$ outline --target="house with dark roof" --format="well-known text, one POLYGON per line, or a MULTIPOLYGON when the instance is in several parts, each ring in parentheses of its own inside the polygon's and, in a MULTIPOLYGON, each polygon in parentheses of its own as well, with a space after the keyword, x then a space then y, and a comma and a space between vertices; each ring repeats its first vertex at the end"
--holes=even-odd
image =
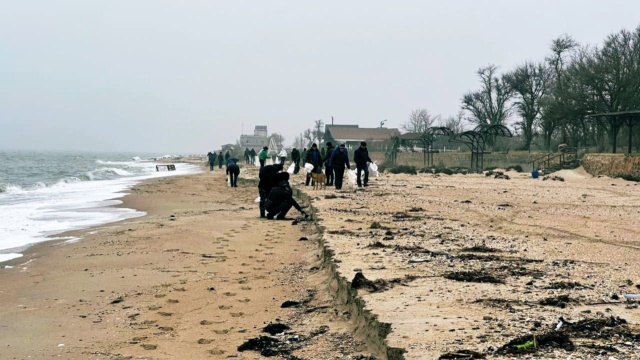
POLYGON ((379 146, 383 146, 390 138, 400 135, 400 131, 395 128, 361 128, 357 125, 327 125, 325 128, 325 133, 324 137, 325 143, 331 141, 336 146, 344 142, 348 147, 353 148, 358 147, 361 141, 366 141, 369 148, 375 148, 379 146))

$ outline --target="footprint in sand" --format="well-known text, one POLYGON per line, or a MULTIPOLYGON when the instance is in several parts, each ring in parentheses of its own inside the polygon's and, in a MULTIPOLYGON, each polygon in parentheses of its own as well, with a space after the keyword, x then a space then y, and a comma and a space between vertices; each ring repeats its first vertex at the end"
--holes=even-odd
POLYGON ((222 355, 226 352, 224 350, 216 349, 207 350, 210 355, 222 355))
POLYGON ((163 307, 156 305, 152 305, 148 307, 148 310, 153 311, 159 310, 159 309, 163 307))
POLYGON ((251 301, 250 299, 246 298, 238 300, 238 301, 242 303, 247 303, 251 301))
POLYGON ((174 303, 179 303, 179 300, 175 299, 167 299, 167 302, 169 303, 176 304, 174 303))
POLYGON ((131 342, 131 343, 136 344, 140 342, 144 341, 148 339, 148 337, 144 336, 140 336, 142 337, 134 337, 131 342))
POLYGON ((224 294, 223 292, 223 295, 231 297, 234 296, 236 296, 236 293, 229 292, 225 292, 224 294))
POLYGON ((225 334, 227 334, 231 331, 227 329, 223 329, 225 330, 214 330, 214 333, 222 335, 225 334))
POLYGON ((201 322, 200 320, 200 325, 210 325, 214 323, 214 322, 207 320, 202 320, 201 322))
POLYGON ((157 328, 159 329, 159 330, 167 332, 173 331, 174 329, 173 327, 161 326, 157 328))
POLYGON ((204 339, 202 338, 197 341, 198 344, 209 344, 213 342, 213 340, 211 339, 204 339))
POLYGON ((151 344, 143 344, 140 346, 142 346, 144 350, 153 350, 157 349, 157 345, 151 344))
POLYGON ((141 323, 144 325, 152 325, 157 323, 157 320, 145 320, 145 321, 141 323))
POLYGON ((247 291, 252 289, 251 287, 247 286, 242 286, 241 289, 247 291))
POLYGON ((245 314, 243 312, 239 312, 237 313, 231 313, 231 316, 235 318, 241 317, 245 314))
POLYGON ((158 314, 165 317, 169 317, 173 315, 173 313, 169 312, 158 312, 158 314))
POLYGON ((162 298, 166 296, 166 294, 157 294, 156 293, 155 298, 162 298))
POLYGON ((218 308, 221 310, 228 310, 232 308, 232 306, 222 305, 221 304, 218 308))

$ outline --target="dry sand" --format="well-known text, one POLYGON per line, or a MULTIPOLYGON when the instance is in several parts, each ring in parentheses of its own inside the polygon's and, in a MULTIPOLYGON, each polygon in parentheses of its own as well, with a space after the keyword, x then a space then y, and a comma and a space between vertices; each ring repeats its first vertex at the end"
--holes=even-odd
POLYGON ((575 350, 569 351, 553 346, 543 346, 533 354, 517 355, 523 358, 624 359, 640 359, 640 309, 625 305, 622 293, 640 293, 640 225, 640 184, 617 179, 593 178, 582 170, 564 171, 555 174, 565 181, 532 179, 529 174, 508 173, 510 180, 478 175, 385 175, 372 181, 372 185, 364 191, 345 190, 305 191, 313 196, 319 223, 325 229, 324 242, 334 253, 339 275, 351 281, 359 271, 373 284, 357 279, 362 288, 358 290, 368 309, 382 321, 391 324, 392 332, 387 338, 389 346, 406 349, 406 359, 438 359, 442 354, 466 349, 485 354, 490 358, 501 358, 495 351, 516 337, 534 334, 539 339, 556 327, 561 317, 570 322, 588 319, 609 319, 613 316, 627 319, 627 326, 606 327, 582 335, 568 334, 575 350), (497 283, 457 281, 446 277, 456 277, 470 271, 494 276, 497 283), (568 295, 560 306, 540 305, 541 300, 568 295), (561 282, 573 282, 564 290, 561 282))
MULTIPOLYGON (((295 356, 307 359, 332 359, 369 352, 367 347, 351 335, 353 326, 345 309, 337 305, 325 290, 328 274, 321 270, 321 250, 313 239, 315 227, 302 224, 293 226, 291 221, 269 221, 259 219, 255 199, 257 192, 254 184, 241 183, 240 189, 227 188, 223 172, 216 169, 213 173, 153 180, 134 187, 123 205, 148 212, 147 216, 80 232, 84 239, 72 243, 46 242, 30 248, 22 258, 3 264, 14 267, 0 269, 0 359, 157 359, 262 358, 257 351, 238 352, 238 347, 248 339, 267 335, 261 329, 270 323, 284 324, 292 328, 275 339, 289 342, 295 356), (287 299, 304 302, 300 307, 280 308, 287 299), (300 241, 300 237, 308 237, 310 241, 300 241)), ((243 174, 255 177, 255 169, 243 174)))

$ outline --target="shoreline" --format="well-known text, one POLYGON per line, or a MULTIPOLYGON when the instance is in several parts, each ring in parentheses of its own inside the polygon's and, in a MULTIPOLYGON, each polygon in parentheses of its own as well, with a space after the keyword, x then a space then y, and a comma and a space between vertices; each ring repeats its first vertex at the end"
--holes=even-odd
MULTIPOLYGON (((129 188, 119 192, 123 196, 113 197, 102 201, 118 201, 121 203, 104 206, 104 208, 118 208, 132 210, 143 214, 138 215, 134 214, 123 219, 111 221, 77 229, 66 230, 61 232, 48 235, 44 240, 12 248, 2 249, 3 252, 10 253, 21 254, 22 256, 0 262, 0 271, 7 266, 11 267, 19 265, 21 259, 30 258, 32 254, 45 245, 54 246, 69 241, 80 241, 94 229, 98 229, 104 226, 113 225, 143 217, 148 216, 148 211, 128 205, 131 202, 136 203, 133 199, 131 189, 137 186, 152 182, 156 180, 168 177, 194 176, 200 173, 185 174, 154 178, 152 177, 140 180, 129 188), (67 239, 69 238, 80 238, 78 239, 67 239)), ((186 158, 178 162, 194 165, 198 165, 204 173, 205 167, 199 159, 193 158, 186 158)), ((159 160, 158 163, 169 162, 178 163, 175 161, 163 160, 159 160)), ((98 208, 89 208, 92 209, 100 209, 98 208)))
MULTIPOLYGON (((136 185, 123 205, 147 211, 147 216, 104 225, 85 230, 87 235, 80 241, 62 244, 59 240, 34 245, 18 267, 0 271, 0 324, 0 358, 24 358, 41 359, 59 356, 69 359, 106 359, 134 357, 151 357, 155 359, 240 357, 249 359, 260 358, 259 352, 237 350, 244 342, 264 336, 262 328, 269 323, 287 326, 291 329, 274 337, 292 345, 277 350, 312 359, 333 359, 349 354, 371 354, 364 340, 354 337, 349 313, 326 292, 327 274, 323 271, 313 227, 260 219, 254 202, 256 191, 252 181, 246 181, 232 191, 226 186, 224 173, 218 171, 190 176, 162 178, 136 185), (301 303, 293 307, 280 306, 290 300, 301 303), (312 241, 299 241, 307 237, 312 241)), ((243 178, 254 176, 257 171, 247 169, 243 178)))

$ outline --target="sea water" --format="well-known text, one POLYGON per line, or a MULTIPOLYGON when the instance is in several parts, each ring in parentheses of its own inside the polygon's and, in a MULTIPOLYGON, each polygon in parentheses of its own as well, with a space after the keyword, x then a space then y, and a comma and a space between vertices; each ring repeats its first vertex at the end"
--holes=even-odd
POLYGON ((144 213, 133 209, 111 207, 123 203, 117 199, 125 196, 131 187, 143 180, 158 177, 191 174, 199 172, 200 166, 176 162, 176 171, 156 171, 157 159, 161 157, 170 158, 166 155, 130 153, 0 151, 0 262, 23 256, 19 253, 30 245, 47 240, 62 239, 56 235, 71 230, 83 229, 93 226, 144 215, 144 213))

